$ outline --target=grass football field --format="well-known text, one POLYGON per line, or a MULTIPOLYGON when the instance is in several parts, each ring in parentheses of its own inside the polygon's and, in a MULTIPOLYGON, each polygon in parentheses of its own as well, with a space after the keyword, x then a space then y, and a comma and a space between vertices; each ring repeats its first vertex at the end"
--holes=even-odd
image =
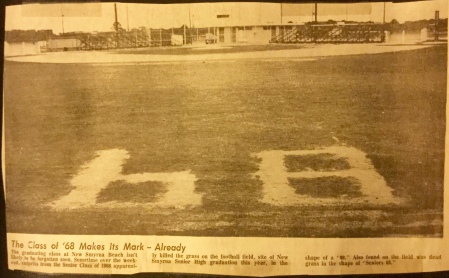
MULTIPOLYGON (((101 64, 49 64, 5 62, 4 77, 4 108, 7 226, 8 232, 33 233, 228 236, 307 237, 343 237, 442 236, 447 67, 447 45, 416 50, 380 54, 328 57, 313 61, 244 59, 227 61, 113 65, 101 64), (312 150, 336 145, 353 147, 364 152, 396 196, 407 201, 399 205, 346 204, 332 205, 271 205, 263 202, 263 182, 256 175, 262 162, 254 154, 269 150, 312 150), (97 203, 115 201, 118 207, 85 207, 61 210, 52 209, 48 204, 68 194, 74 189, 71 181, 101 150, 125 149, 130 157, 123 165, 123 174, 189 172, 196 176, 194 192, 201 195, 201 205, 182 209, 166 207, 147 208, 143 204, 154 202, 164 191, 164 183, 150 182, 142 186, 121 182, 112 183, 98 194, 97 203), (119 206, 123 202, 141 204, 134 206, 119 206)), ((338 189, 328 191, 338 179, 330 178, 306 183, 303 190, 296 180, 291 183, 304 195, 340 198, 338 189)), ((289 163, 288 167, 316 170, 325 166, 320 158, 307 157, 289 163)), ((333 167, 346 167, 343 161, 332 161, 333 167)))

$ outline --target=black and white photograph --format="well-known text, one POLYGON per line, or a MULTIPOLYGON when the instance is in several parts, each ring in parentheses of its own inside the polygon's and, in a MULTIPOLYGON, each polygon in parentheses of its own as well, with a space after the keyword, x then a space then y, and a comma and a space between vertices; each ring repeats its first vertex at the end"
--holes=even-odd
POLYGON ((447 82, 447 48, 448 4, 446 0, 404 2, 316 3, 223 2, 170 4, 113 2, 32 4, 6 6, 3 89, 4 183, 7 233, 90 235, 152 235, 204 237, 335 238, 443 238, 443 223, 447 82))

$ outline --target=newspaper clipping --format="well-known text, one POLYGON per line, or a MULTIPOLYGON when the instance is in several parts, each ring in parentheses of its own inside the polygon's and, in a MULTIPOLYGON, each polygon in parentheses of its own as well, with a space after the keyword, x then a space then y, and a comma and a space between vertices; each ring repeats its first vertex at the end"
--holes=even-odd
POLYGON ((314 3, 188 3, 184 4, 102 3, 27 4, 7 6, 4 43, 3 170, 6 205, 8 269, 48 273, 121 274, 162 272, 246 275, 255 276, 426 272, 449 270, 447 224, 443 213, 448 211, 445 172, 448 1, 442 0, 412 2, 314 3))

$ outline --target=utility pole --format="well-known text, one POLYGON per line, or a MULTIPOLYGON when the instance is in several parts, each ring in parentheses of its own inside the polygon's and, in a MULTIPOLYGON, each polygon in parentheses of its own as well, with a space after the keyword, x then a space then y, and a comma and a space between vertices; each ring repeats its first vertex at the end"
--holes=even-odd
POLYGON ((128 7, 128 3, 126 7, 127 9, 127 30, 129 33, 129 16, 128 7))
POLYGON ((383 24, 385 24, 386 20, 386 2, 384 2, 383 11, 383 24))
POLYGON ((283 22, 283 6, 282 5, 284 4, 280 3, 280 18, 281 16, 280 21, 282 25, 283 22))
POLYGON ((62 25, 62 34, 64 34, 64 16, 62 8, 62 3, 60 6, 61 15, 62 25))
POLYGON ((345 21, 348 21, 348 4, 346 4, 346 12, 345 21))
POLYGON ((116 48, 119 48, 119 26, 117 12, 117 7, 116 3, 114 3, 115 17, 115 21, 114 25, 116 32, 116 48))
MULTIPOLYGON (((313 40, 313 42, 316 42, 317 40, 317 29, 316 31, 317 26, 312 26, 313 40)), ((318 9, 317 6, 317 2, 315 2, 314 9, 314 23, 316 24, 318 22, 317 17, 317 13, 318 9)))
POLYGON ((189 3, 189 35, 191 39, 191 44, 192 42, 192 31, 191 16, 191 6, 189 3))
POLYGON ((184 41, 184 46, 186 43, 186 26, 184 23, 183 27, 184 41))
POLYGON ((439 10, 435 11, 435 21, 434 30, 435 28, 434 37, 435 41, 438 41, 439 39, 439 10))

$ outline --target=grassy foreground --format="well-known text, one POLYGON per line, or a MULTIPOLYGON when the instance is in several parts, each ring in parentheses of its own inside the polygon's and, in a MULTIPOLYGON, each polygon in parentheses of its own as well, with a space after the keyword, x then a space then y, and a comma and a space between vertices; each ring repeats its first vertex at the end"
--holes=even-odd
MULTIPOLYGON (((240 60, 218 63, 172 63, 153 65, 121 65, 41 64, 5 62, 4 93, 6 156, 6 183, 7 227, 9 232, 97 234, 157 234, 207 236, 369 237, 421 235, 442 237, 442 220, 447 67, 447 46, 438 46, 426 49, 393 53, 324 58, 316 61, 268 61, 240 60), (333 137, 339 138, 340 142, 364 151, 398 196, 409 198, 410 202, 400 207, 275 207, 258 202, 262 195, 262 182, 252 176, 258 169, 258 160, 250 155, 265 150, 288 150, 309 149, 334 145, 333 137), (126 149, 131 157, 124 165, 125 174, 148 172, 168 172, 190 170, 197 176, 196 191, 203 194, 203 205, 189 210, 90 209, 56 212, 46 208, 45 204, 71 192, 70 180, 84 164, 93 158, 96 151, 115 148, 126 149)), ((102 195, 103 200, 111 200, 114 191, 113 186, 102 195)), ((117 194, 124 190, 122 185, 116 185, 117 194)), ((150 198, 137 198, 141 203, 150 198)))

